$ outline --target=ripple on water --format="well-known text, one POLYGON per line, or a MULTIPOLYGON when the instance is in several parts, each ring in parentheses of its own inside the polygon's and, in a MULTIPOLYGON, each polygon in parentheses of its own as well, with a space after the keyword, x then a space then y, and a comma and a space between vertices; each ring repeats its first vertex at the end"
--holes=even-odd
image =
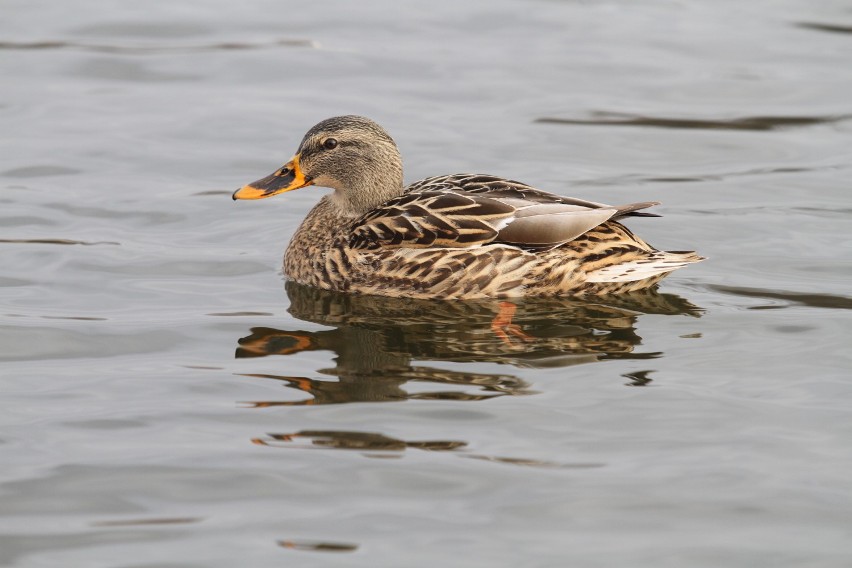
POLYGON ((824 124, 831 124, 852 119, 852 115, 804 116, 757 116, 723 119, 680 118, 647 116, 605 111, 592 112, 593 119, 575 119, 547 117, 535 119, 536 123, 576 125, 623 126, 682 129, 763 131, 805 127, 824 124))
MULTIPOLYGON (((788 305, 801 305, 815 308, 838 309, 848 310, 852 308, 852 298, 839 295, 771 290, 710 284, 706 286, 708 289, 715 290, 722 293, 745 297, 778 300, 784 300, 788 305)), ((779 309, 786 306, 771 306, 779 309)))
POLYGON ((852 34, 852 25, 843 25, 812 22, 803 22, 795 24, 795 25, 801 28, 823 32, 826 32, 836 34, 852 34))
POLYGON ((35 326, 13 326, 5 325, 0 327, 0 345, 4 346, 0 354, 0 360, 9 361, 33 361, 53 359, 92 358, 114 357, 118 355, 163 352, 173 349, 184 341, 184 337, 176 332, 163 330, 159 331, 125 333, 86 331, 35 326))
POLYGON ((295 550, 318 552, 352 552, 358 549, 358 544, 324 541, 287 540, 279 540, 278 545, 284 548, 295 550))
POLYGON ((83 270, 91 272, 137 276, 166 277, 191 276, 200 277, 214 277, 246 275, 269 271, 269 267, 259 262, 247 261, 233 261, 175 260, 173 261, 147 262, 138 261, 116 264, 96 263, 79 261, 71 263, 75 270, 83 270))
POLYGON ((137 61, 133 61, 110 59, 97 59, 93 58, 78 65, 72 72, 74 76, 105 80, 134 82, 139 83, 190 82, 202 80, 202 75, 186 72, 179 73, 153 70, 152 65, 137 61))
POLYGON ((0 243, 9 244, 44 244, 67 245, 81 245, 85 246, 102 245, 120 245, 120 243, 112 241, 83 241, 70 239, 48 238, 43 238, 41 239, 0 239, 0 243))
POLYGON ((77 174, 82 173, 82 170, 65 166, 57 165, 34 165, 15 168, 1 172, 0 175, 16 178, 34 178, 77 174))
POLYGON ((194 53, 213 52, 223 50, 240 50, 267 49, 281 47, 318 47, 317 43, 309 40, 295 39, 279 39, 274 41, 260 42, 229 42, 202 44, 172 45, 153 44, 141 45, 101 44, 85 42, 55 41, 25 42, 0 42, 0 50, 60 50, 67 49, 103 53, 118 54, 139 55, 169 53, 194 53))
POLYGON ((33 285, 35 282, 31 280, 28 280, 20 278, 13 278, 2 276, 0 276, 0 287, 24 287, 33 285))
POLYGON ((184 214, 158 210, 123 210, 89 206, 83 206, 65 202, 55 202, 45 205, 46 208, 62 211, 73 217, 106 219, 111 220, 137 220, 148 226, 184 222, 188 217, 184 214))

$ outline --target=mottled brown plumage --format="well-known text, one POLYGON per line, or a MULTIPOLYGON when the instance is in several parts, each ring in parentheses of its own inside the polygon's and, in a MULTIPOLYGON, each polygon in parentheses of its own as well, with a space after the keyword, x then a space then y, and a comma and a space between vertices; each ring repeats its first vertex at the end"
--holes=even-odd
POLYGON ((428 178, 403 188, 401 158, 394 142, 377 124, 363 117, 346 116, 329 119, 314 126, 305 136, 294 159, 276 173, 236 191, 233 198, 262 198, 308 185, 328 186, 336 191, 322 198, 299 227, 285 253, 284 273, 296 282, 329 290, 414 298, 481 298, 622 293, 650 287, 674 269, 703 259, 692 252, 665 252, 654 249, 617 221, 626 216, 656 216, 639 211, 657 203, 649 202, 615 206, 554 195, 517 182, 486 175, 459 174, 428 178))

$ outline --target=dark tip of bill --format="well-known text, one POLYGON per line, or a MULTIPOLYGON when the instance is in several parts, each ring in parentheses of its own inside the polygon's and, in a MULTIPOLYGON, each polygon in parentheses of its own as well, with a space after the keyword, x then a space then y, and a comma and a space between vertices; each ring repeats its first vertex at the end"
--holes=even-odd
POLYGON ((232 195, 232 200, 236 201, 237 199, 236 195, 240 190, 242 188, 239 188, 233 192, 232 195))

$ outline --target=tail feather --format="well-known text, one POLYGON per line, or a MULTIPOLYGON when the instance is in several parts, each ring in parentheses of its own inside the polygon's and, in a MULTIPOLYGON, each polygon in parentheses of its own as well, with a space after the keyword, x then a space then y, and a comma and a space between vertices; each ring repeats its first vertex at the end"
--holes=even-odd
POLYGON ((640 202, 616 206, 617 212, 612 218, 617 219, 623 217, 660 217, 660 215, 653 213, 644 212, 639 210, 655 206, 660 204, 659 202, 655 202, 640 202))
POLYGON ((628 282, 644 280, 658 275, 662 275, 692 263, 700 262, 705 259, 692 251, 651 251, 645 258, 611 265, 591 271, 587 274, 586 282, 592 283, 615 282, 628 282))

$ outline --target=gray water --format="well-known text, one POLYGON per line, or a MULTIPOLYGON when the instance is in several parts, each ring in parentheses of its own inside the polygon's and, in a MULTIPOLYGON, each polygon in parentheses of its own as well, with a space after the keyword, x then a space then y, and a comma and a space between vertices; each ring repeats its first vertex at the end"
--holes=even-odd
POLYGON ((0 319, 0 565, 19 567, 175 568, 253 566, 836 567, 852 565, 852 380, 849 369, 852 254, 852 5, 842 1, 602 2, 481 0, 468 2, 135 2, 8 0, 0 18, 0 319), (710 260, 672 274, 656 293, 634 298, 519 303, 515 321, 529 339, 500 340, 490 329, 495 303, 406 303, 339 296, 285 284, 279 271, 283 248, 302 217, 325 190, 311 188, 259 202, 231 202, 234 188, 272 172, 291 156, 306 129, 325 117, 348 113, 370 115, 395 137, 406 161, 406 180, 463 171, 501 174, 551 191, 609 203, 658 200, 663 218, 630 220, 630 227, 658 248, 698 250, 710 260))

